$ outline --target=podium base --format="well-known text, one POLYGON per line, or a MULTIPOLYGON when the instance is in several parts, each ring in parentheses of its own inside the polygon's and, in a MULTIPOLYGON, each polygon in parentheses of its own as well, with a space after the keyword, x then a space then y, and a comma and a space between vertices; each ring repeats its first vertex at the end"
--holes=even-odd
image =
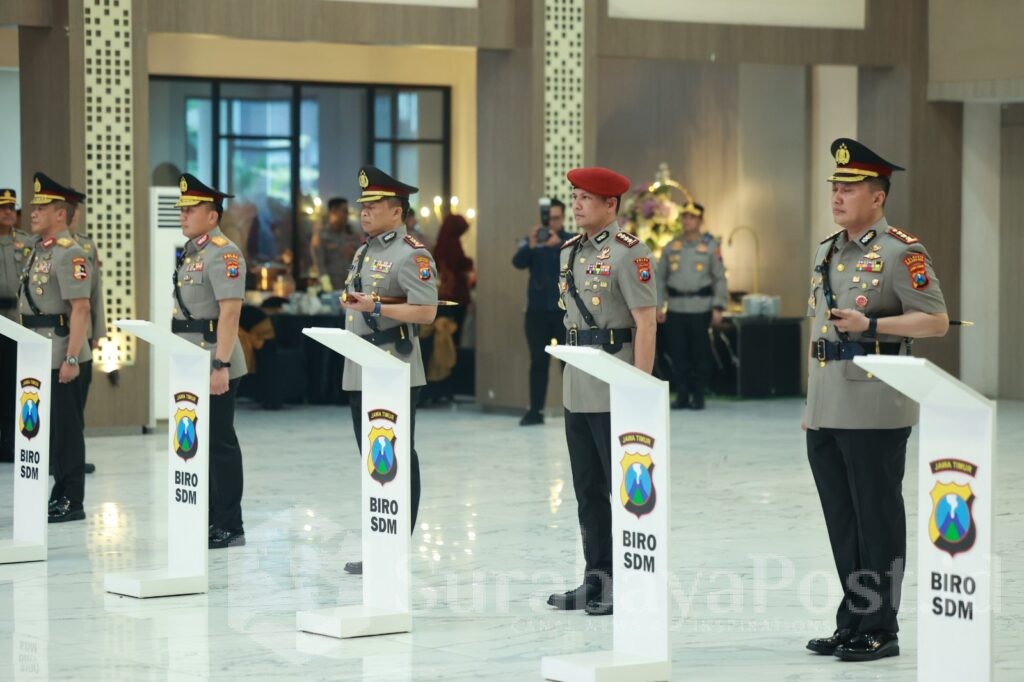
POLYGON ((544 657, 541 662, 541 671, 544 679, 562 682, 655 682, 670 679, 671 666, 669 661, 657 661, 641 657, 610 651, 599 651, 567 655, 544 657))
POLYGON ((0 542, 0 564, 45 561, 47 558, 47 549, 45 545, 40 544, 14 540, 4 540, 0 542))
POLYGON ((135 573, 113 574, 106 576, 104 582, 104 589, 111 593, 143 599, 148 598, 206 593, 208 589, 207 575, 195 576, 172 576, 165 569, 135 573))
POLYGON ((337 638, 349 638, 409 632, 412 628, 412 620, 411 613, 388 610, 361 605, 297 612, 297 627, 300 631, 337 638))

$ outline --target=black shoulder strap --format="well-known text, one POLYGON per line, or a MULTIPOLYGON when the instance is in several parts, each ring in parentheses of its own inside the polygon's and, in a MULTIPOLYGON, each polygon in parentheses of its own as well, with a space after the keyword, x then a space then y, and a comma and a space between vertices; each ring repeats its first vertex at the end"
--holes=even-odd
POLYGON ((39 315, 41 312, 34 300, 31 293, 31 287, 27 286, 30 277, 29 273, 37 254, 34 246, 31 255, 22 270, 19 280, 19 284, 18 299, 24 294, 27 302, 34 315, 39 315))
MULTIPOLYGON (((365 255, 368 251, 370 241, 366 241, 356 253, 355 257, 356 261, 356 269, 351 282, 354 291, 358 293, 363 293, 363 286, 361 278, 361 272, 365 259, 365 255)), ((368 313, 362 313, 363 319, 373 332, 376 333, 380 331, 379 323, 378 319, 368 313)))
MULTIPOLYGON (((843 231, 839 231, 827 241, 826 254, 821 264, 814 268, 822 278, 822 288, 825 302, 828 307, 826 314, 827 319, 831 314, 831 310, 836 304, 836 299, 830 281, 830 266, 832 258, 834 254, 836 242, 843 231)), ((849 333, 845 332, 836 331, 839 337, 844 342, 849 341, 849 333)))
POLYGON ((184 262, 186 255, 186 249, 183 249, 181 254, 176 261, 172 276, 174 294, 180 310, 187 320, 192 321, 194 317, 184 303, 180 290, 180 285, 178 275, 178 271, 184 262))
POLYGON ((567 288, 584 320, 589 327, 593 329, 598 328, 595 318, 587 308, 579 293, 575 283, 573 271, 576 255, 583 241, 582 238, 573 244, 570 252, 566 277, 567 288))

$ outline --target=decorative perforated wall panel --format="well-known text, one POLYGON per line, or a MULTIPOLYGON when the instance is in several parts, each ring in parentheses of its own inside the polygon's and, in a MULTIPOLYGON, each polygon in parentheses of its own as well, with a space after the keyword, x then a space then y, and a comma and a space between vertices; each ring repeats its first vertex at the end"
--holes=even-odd
POLYGON ((584 22, 585 0, 545 0, 544 105, 544 191, 547 196, 568 200, 570 193, 565 177, 566 171, 584 164, 584 22))
POLYGON ((132 0, 83 0, 84 16, 85 110, 85 152, 87 207, 85 229, 95 240, 101 255, 104 280, 108 343, 96 352, 95 360, 107 365, 121 365, 134 363, 135 342, 113 327, 114 320, 135 318, 133 179, 132 34, 131 11, 132 0))

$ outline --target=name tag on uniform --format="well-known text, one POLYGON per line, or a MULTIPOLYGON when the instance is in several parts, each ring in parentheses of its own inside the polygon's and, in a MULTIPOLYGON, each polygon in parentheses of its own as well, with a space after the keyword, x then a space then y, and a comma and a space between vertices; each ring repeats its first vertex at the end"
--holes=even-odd
POLYGON ((393 262, 379 259, 374 259, 371 265, 371 270, 375 272, 388 273, 392 270, 393 262))

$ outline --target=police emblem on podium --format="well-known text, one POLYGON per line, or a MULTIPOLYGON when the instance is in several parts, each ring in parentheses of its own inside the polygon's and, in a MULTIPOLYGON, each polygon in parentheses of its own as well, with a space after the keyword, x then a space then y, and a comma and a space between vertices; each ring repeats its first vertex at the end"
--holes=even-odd
MULTIPOLYGON (((382 485, 389 483, 395 479, 398 471, 398 464, 395 449, 396 436, 392 427, 373 424, 368 434, 369 446, 369 452, 367 458, 367 470, 372 479, 382 485)), ((376 420, 389 422, 393 425, 397 420, 397 415, 389 411, 379 409, 370 411, 369 416, 371 423, 376 420)))
MULTIPOLYGON (((657 496, 654 481, 654 464, 650 454, 631 452, 627 448, 620 462, 622 469, 622 480, 619 493, 620 502, 627 511, 639 518, 651 512, 655 506, 657 496)), ((645 448, 654 448, 654 438, 642 433, 633 432, 619 435, 620 446, 636 449, 639 445, 645 448)))
POLYGON ((176 413, 175 411, 174 444, 175 453, 181 458, 186 461, 194 457, 198 450, 197 416, 196 407, 199 398, 190 392, 175 393, 176 413))
POLYGON ((972 517, 972 509, 976 498, 969 484, 962 485, 937 481, 930 493, 932 501, 932 512, 929 522, 929 537, 934 545, 951 556, 968 551, 973 547, 976 539, 976 526, 972 517))
POLYGON ((20 398, 19 421, 19 429, 23 436, 30 440, 37 436, 40 431, 40 424, 39 405, 40 401, 39 392, 42 382, 33 378, 26 378, 20 382, 22 390, 20 398))

